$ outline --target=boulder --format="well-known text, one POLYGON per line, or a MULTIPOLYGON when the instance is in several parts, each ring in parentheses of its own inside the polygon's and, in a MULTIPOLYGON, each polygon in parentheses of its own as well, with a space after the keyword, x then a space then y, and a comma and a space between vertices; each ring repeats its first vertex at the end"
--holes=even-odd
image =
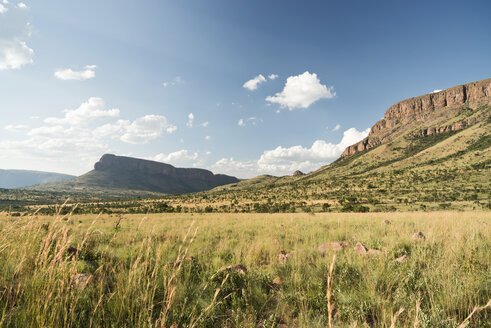
POLYGON ((306 174, 300 171, 301 170, 296 170, 293 174, 294 177, 302 176, 306 174))
POLYGON ((81 290, 85 288, 90 281, 91 281, 93 277, 91 274, 85 273, 78 273, 80 274, 75 274, 71 279, 71 284, 72 288, 79 289, 81 290))
POLYGON ((361 255, 365 255, 367 253, 367 249, 362 243, 358 242, 355 246, 354 249, 357 254, 361 255))
POLYGON ((318 248, 318 251, 323 254, 328 252, 329 250, 336 251, 341 251, 350 244, 347 243, 349 242, 341 241, 338 241, 334 242, 329 242, 321 244, 318 248))

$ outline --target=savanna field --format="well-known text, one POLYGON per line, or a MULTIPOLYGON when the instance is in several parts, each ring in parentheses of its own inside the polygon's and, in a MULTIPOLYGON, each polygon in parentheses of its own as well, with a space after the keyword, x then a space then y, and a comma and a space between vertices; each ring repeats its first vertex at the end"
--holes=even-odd
POLYGON ((32 216, 15 217, 3 215, 0 219, 0 327, 330 327, 490 327, 491 274, 490 270, 491 212, 458 212, 275 214, 167 214, 32 216), (424 237, 412 238, 419 231, 424 237))

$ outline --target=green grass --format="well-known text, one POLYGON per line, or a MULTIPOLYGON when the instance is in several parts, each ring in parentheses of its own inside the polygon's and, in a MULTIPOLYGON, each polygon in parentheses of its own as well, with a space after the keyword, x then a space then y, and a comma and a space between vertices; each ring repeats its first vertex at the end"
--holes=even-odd
MULTIPOLYGON (((396 312, 404 308, 396 323, 397 327, 412 327, 416 316, 420 327, 458 327, 477 305, 485 305, 491 297, 490 267, 491 217, 490 212, 434 212, 430 213, 354 214, 347 213, 327 214, 191 214, 119 215, 47 217, 0 217, 0 327, 190 327, 327 327, 329 314, 327 303, 327 277, 332 258, 336 254, 332 280, 333 327, 389 327, 396 312), (330 251, 322 256, 317 250, 318 245, 329 241, 348 241, 350 246, 339 252, 330 251), (381 250, 384 255, 372 257, 360 256, 352 248, 359 241, 367 247, 381 250), (249 271, 245 274, 219 269, 232 264, 242 264, 249 271), (73 278, 84 272, 90 279, 86 285, 77 286, 73 278), (278 254, 282 251, 295 254, 283 264, 278 261, 278 254), (412 241, 411 235, 420 230, 426 235, 426 241, 412 241), (397 264, 393 259, 408 254, 409 260, 397 264), (393 224, 383 225, 382 219, 389 219, 393 224), (275 278, 282 281, 278 284, 272 283, 275 278), (416 303, 421 307, 416 315, 416 303)), ((468 322, 471 327, 485 327, 489 322, 490 309, 484 309, 475 313, 468 322)))

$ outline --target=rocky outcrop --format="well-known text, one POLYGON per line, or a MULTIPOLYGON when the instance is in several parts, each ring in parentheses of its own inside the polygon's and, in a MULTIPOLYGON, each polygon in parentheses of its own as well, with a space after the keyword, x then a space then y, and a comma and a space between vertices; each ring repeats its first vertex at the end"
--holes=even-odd
POLYGON ((195 168, 177 168, 171 165, 159 162, 110 154, 105 154, 101 158, 94 166, 94 170, 78 178, 76 182, 79 188, 82 187, 128 190, 138 190, 156 192, 171 194, 177 194, 202 191, 211 189, 222 185, 239 182, 240 180, 234 177, 220 174, 214 174, 208 170, 195 168))
POLYGON ((116 170, 122 170, 150 174, 165 175, 177 179, 189 179, 213 182, 220 185, 239 182, 238 178, 220 174, 214 174, 210 171, 204 169, 190 168, 177 168, 169 164, 153 161, 129 157, 119 156, 111 154, 104 154, 101 158, 94 166, 95 171, 116 170))
POLYGON ((306 174, 299 170, 296 170, 293 174, 294 177, 297 177, 305 175, 306 174))
MULTIPOLYGON (((427 122, 436 117, 445 116, 445 113, 465 104, 491 104, 491 78, 479 81, 470 83, 450 88, 442 91, 421 96, 401 101, 391 106, 386 112, 383 119, 377 122, 371 129, 368 137, 354 145, 347 147, 341 156, 347 157, 387 142, 393 139, 394 135, 415 122, 427 122)), ((451 126, 446 126, 439 128, 430 129, 425 135, 462 129, 477 122, 458 122, 451 126)))

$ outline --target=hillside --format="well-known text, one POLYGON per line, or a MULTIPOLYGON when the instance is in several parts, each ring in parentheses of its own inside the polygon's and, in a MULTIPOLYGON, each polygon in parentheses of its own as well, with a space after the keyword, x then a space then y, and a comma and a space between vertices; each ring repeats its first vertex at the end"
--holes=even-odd
POLYGON ((491 78, 399 102, 388 109, 383 119, 373 126, 368 137, 360 142, 347 148, 340 159, 307 175, 278 177, 264 176, 217 188, 206 193, 182 197, 172 202, 187 202, 191 207, 206 201, 214 210, 233 211, 294 211, 299 209, 320 211, 328 209, 385 211, 398 209, 413 210, 456 208, 461 209, 490 208, 491 179, 491 78))
POLYGON ((0 169, 0 188, 4 188, 8 189, 25 187, 40 184, 58 182, 69 180, 75 178, 75 176, 63 174, 48 172, 35 171, 25 170, 8 170, 0 169))
POLYGON ((36 186, 31 189, 46 191, 62 191, 84 193, 104 193, 112 195, 119 194, 123 195, 131 191, 138 191, 156 193, 175 194, 188 193, 207 190, 226 184, 240 182, 237 178, 225 175, 215 174, 207 170, 194 168, 177 168, 168 164, 135 158, 105 154, 94 166, 94 170, 72 180, 63 182, 36 186))

